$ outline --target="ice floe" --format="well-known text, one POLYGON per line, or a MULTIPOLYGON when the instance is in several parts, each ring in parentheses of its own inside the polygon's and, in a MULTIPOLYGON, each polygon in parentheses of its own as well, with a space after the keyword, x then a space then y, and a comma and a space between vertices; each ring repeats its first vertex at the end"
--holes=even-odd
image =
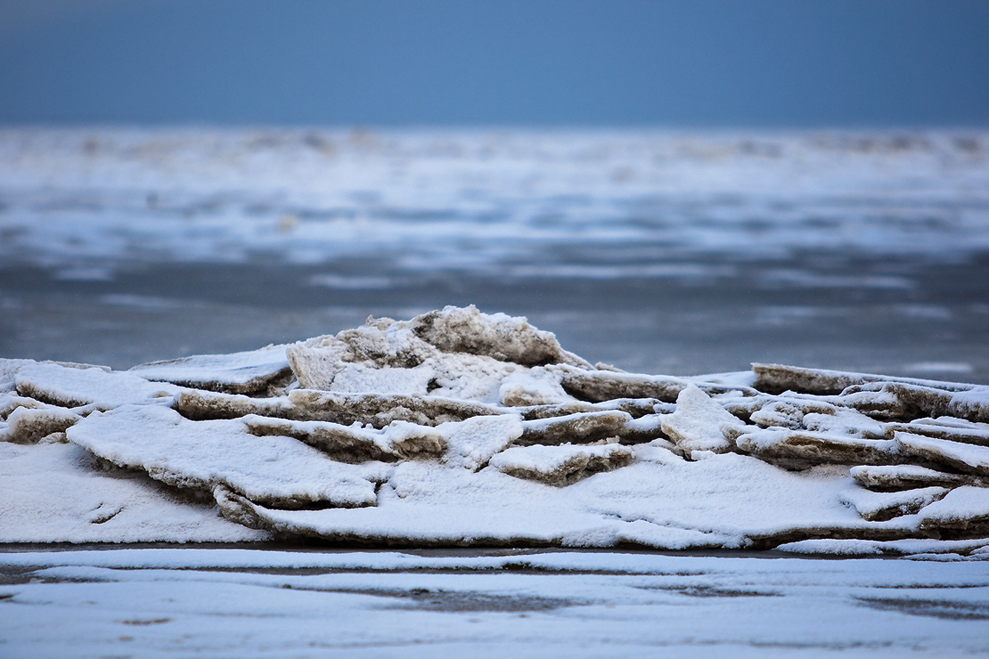
POLYGON ((208 355, 138 366, 125 373, 86 365, 0 359, 0 471, 0 542, 126 542, 290 539, 305 536, 335 541, 413 546, 531 545, 535 546, 766 549, 831 553, 923 553, 979 556, 989 540, 989 387, 759 364, 752 371, 689 378, 626 373, 582 360, 524 319, 448 306, 406 321, 370 318, 364 326, 328 336, 231 355, 208 355), (74 499, 58 495, 68 484, 74 499))

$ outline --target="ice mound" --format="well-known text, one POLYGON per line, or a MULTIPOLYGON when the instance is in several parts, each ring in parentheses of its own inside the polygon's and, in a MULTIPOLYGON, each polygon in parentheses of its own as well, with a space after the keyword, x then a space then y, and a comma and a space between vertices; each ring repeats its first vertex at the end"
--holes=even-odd
POLYGON ((287 349, 289 362, 302 388, 332 391, 420 395, 432 394, 516 405, 551 403, 569 399, 558 380, 537 367, 553 364, 565 364, 592 369, 590 364, 561 348, 554 335, 534 328, 523 318, 513 318, 503 314, 487 315, 470 306, 466 309, 451 307, 418 316, 408 321, 369 318, 364 326, 331 336, 317 337, 287 349))
POLYGON ((371 318, 361 327, 292 344, 230 355, 205 355, 138 366, 124 373, 86 365, 0 359, 0 483, 0 542, 288 539, 308 535, 324 540, 414 546, 528 545, 583 547, 640 546, 665 549, 797 547, 842 552, 906 542, 964 542, 966 555, 983 556, 989 539, 989 387, 759 364, 752 371, 690 378, 626 373, 593 365, 561 348, 555 337, 520 318, 482 313, 472 306, 431 312, 406 321, 371 318), (71 482, 78 500, 61 504, 46 482, 71 482), (45 522, 31 530, 40 510, 45 522))

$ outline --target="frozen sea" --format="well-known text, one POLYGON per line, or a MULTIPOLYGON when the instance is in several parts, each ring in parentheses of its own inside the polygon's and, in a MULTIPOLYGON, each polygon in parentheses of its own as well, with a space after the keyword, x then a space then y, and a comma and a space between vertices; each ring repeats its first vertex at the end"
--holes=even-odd
POLYGON ((50 129, 0 128, 0 355, 101 363, 117 368, 196 353, 245 350, 358 326, 369 315, 404 318, 451 303, 522 316, 558 336, 565 349, 633 371, 682 375, 745 369, 754 361, 987 383, 989 378, 989 137, 985 130, 861 132, 726 132, 507 130, 50 129))
MULTIPOLYGON (((4 128, 0 130, 0 356, 79 361, 124 368, 150 360, 250 349, 359 326, 369 314, 405 318, 451 303, 527 317, 574 353, 632 371, 685 375, 747 369, 752 361, 989 383, 989 132, 982 130, 739 132, 479 130, 4 128)), ((867 558, 533 551, 353 552, 314 547, 104 549, 7 545, 0 550, 0 656, 412 657, 445 655, 571 657, 969 656, 989 654, 989 562, 979 555, 956 561, 867 558)))

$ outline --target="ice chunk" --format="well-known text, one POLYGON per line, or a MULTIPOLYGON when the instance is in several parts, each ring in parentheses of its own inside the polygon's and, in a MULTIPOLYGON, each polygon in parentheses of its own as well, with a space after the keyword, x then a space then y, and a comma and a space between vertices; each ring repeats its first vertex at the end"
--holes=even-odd
POLYGON ((717 384, 699 383, 683 378, 597 371, 588 371, 575 368, 561 368, 561 383, 564 390, 571 395, 581 400, 600 402, 620 398, 654 398, 664 402, 675 402, 682 391, 689 386, 697 387, 710 394, 718 394, 736 392, 752 395, 758 393, 745 387, 736 387, 717 384))
POLYGON ((538 444, 553 445, 565 443, 589 443, 618 436, 628 422, 632 420, 631 414, 617 411, 580 413, 564 416, 523 422, 524 431, 518 443, 523 445, 538 444))
POLYGON ((276 419, 254 415, 250 415, 243 418, 249 432, 259 436, 279 435, 298 439, 320 450, 336 460, 351 463, 359 463, 371 460, 395 461, 404 458, 437 457, 446 450, 446 440, 437 430, 401 421, 393 422, 381 430, 366 428, 357 423, 351 426, 319 421, 296 421, 276 419))
POLYGON ((928 386, 895 382, 883 382, 849 386, 835 401, 843 405, 857 409, 876 418, 897 421, 908 421, 926 416, 953 416, 974 422, 989 423, 989 387, 978 387, 972 384, 967 391, 954 391, 928 386))
POLYGON ((649 414, 631 420, 624 424, 617 435, 623 443, 639 443, 650 442, 660 438, 667 439, 662 429, 662 424, 667 415, 663 414, 649 414))
POLYGON ((949 490, 943 487, 926 487, 926 488, 895 492, 876 492, 855 488, 849 490, 842 494, 842 501, 854 507, 864 519, 871 521, 884 521, 900 516, 915 513, 931 503, 939 500, 947 494, 949 490))
POLYGON ((672 414, 664 416, 660 423, 663 431, 689 459, 694 451, 711 451, 715 453, 722 453, 730 450, 734 447, 733 437, 745 428, 743 422, 729 413, 717 402, 693 384, 688 384, 677 396, 676 411, 672 414))
POLYGON ((789 469, 800 469, 819 464, 891 464, 902 462, 897 443, 892 440, 872 440, 833 434, 775 428, 748 430, 736 439, 738 448, 768 462, 789 469))
POLYGON ((171 404, 173 398, 183 390, 179 387, 169 383, 152 382, 132 374, 121 372, 109 372, 99 367, 73 368, 52 363, 37 363, 20 367, 16 377, 16 385, 18 393, 44 402, 65 407, 77 407, 91 405, 101 410, 109 410, 123 405, 153 402, 171 404))
POLYGON ((946 473, 918 465, 900 464, 902 465, 870 466, 856 466, 851 469, 851 475, 863 487, 873 490, 902 490, 935 486, 954 487, 960 485, 989 485, 989 481, 983 481, 976 477, 968 475, 946 473))
POLYGON ((183 391, 174 401, 174 407, 186 417, 194 420, 239 418, 250 414, 295 420, 328 421, 349 426, 355 422, 381 428, 397 420, 432 426, 449 421, 461 420, 477 416, 504 414, 506 410, 478 402, 455 400, 438 396, 418 396, 342 393, 297 389, 282 397, 261 398, 194 390, 183 391))
POLYGON ((127 405, 106 413, 94 413, 67 431, 70 441, 119 466, 142 469, 155 479, 171 485, 211 491, 218 485, 223 485, 251 500, 278 507, 296 508, 316 503, 346 507, 375 505, 375 470, 331 461, 315 449, 289 437, 259 437, 251 435, 242 421, 189 421, 170 408, 145 405, 127 405))
POLYGON ((151 362, 133 367, 128 371, 150 381, 164 381, 190 387, 239 394, 254 394, 267 391, 270 385, 291 375, 285 345, 271 345, 258 350, 219 355, 198 355, 171 360, 151 362))
POLYGON ((970 389, 975 385, 910 378, 905 378, 863 373, 797 367, 778 364, 752 363, 752 369, 756 376, 755 388, 776 394, 789 391, 820 395, 835 395, 852 386, 873 383, 899 382, 929 387, 933 386, 948 391, 964 391, 970 389))
POLYGON ((282 418, 306 418, 302 411, 298 410, 286 396, 267 398, 259 398, 238 394, 228 394, 216 392, 195 390, 185 390, 175 397, 172 406, 184 416, 191 420, 230 419, 238 418, 251 414, 282 418))
POLYGON ((749 421, 763 427, 771 426, 798 429, 803 427, 805 414, 816 414, 835 415, 837 410, 835 406, 824 402, 795 398, 785 398, 770 401, 751 414, 749 421))
POLYGON ((989 386, 977 386, 965 391, 956 392, 952 397, 948 409, 950 415, 976 422, 989 423, 989 386))
POLYGON ((33 409, 20 406, 7 416, 7 429, 0 432, 0 441, 4 441, 22 444, 34 444, 43 438, 54 433, 62 433, 82 418, 70 410, 56 407, 47 407, 43 409, 33 409))
POLYGON ((555 446, 531 446, 510 448, 494 456, 489 463, 491 467, 515 477, 538 481, 560 487, 567 486, 596 473, 613 470, 630 464, 634 458, 634 453, 630 447, 613 444, 589 446, 564 444, 555 446))
POLYGON ((507 415, 476 417, 460 422, 451 422, 443 424, 436 429, 445 437, 448 447, 447 452, 443 459, 444 463, 450 466, 476 471, 487 465, 491 457, 505 449, 523 434, 523 425, 521 419, 515 415, 507 415))
POLYGON ((348 425, 357 422, 381 428, 397 420, 432 426, 451 421, 458 421, 480 416, 504 414, 505 410, 478 402, 459 400, 438 396, 417 396, 362 394, 342 394, 300 389, 289 392, 292 413, 299 419, 326 420, 348 425))
POLYGON ((21 359, 12 359, 0 358, 0 394, 16 391, 15 380, 17 374, 23 366, 36 364, 37 362, 33 360, 21 359))
POLYGON ((922 520, 919 527, 924 531, 939 533, 945 531, 962 532, 971 536, 989 533, 989 488, 962 486, 951 491, 942 499, 924 508, 920 513, 922 520))
MULTIPOLYGON (((335 336, 318 337, 289 347, 287 353, 292 368, 304 388, 333 390, 335 381, 346 364, 361 363, 374 368, 414 369, 430 361, 428 365, 440 371, 444 370, 440 365, 450 363, 443 355, 462 354, 528 367, 549 364, 569 364, 593 369, 586 361, 562 349, 552 333, 539 330, 530 325, 525 318, 483 314, 472 305, 466 308, 447 307, 404 321, 369 318, 363 327, 341 332, 335 336)), ((482 364, 485 360, 473 360, 482 364)))
POLYGON ((897 444, 904 453, 937 463, 944 464, 964 472, 984 476, 989 476, 989 447, 973 445, 901 432, 896 432, 894 436, 897 444))
POLYGON ((430 384, 435 378, 435 371, 430 365, 425 363, 413 368, 376 367, 360 363, 343 363, 334 373, 332 380, 322 382, 318 388, 328 391, 345 393, 417 395, 426 395, 430 390, 430 384))
POLYGON ((804 554, 858 555, 871 555, 906 556, 922 554, 940 554, 949 553, 979 555, 989 546, 989 540, 983 538, 968 540, 939 540, 926 538, 883 541, 850 539, 837 540, 831 539, 823 539, 805 540, 781 545, 775 549, 780 551, 804 554))
POLYGON ((474 305, 464 308, 448 306, 442 310, 430 312, 412 319, 409 323, 416 335, 444 352, 455 352, 489 356, 501 361, 511 362, 527 366, 536 366, 548 364, 569 364, 585 368, 594 368, 581 358, 562 349, 553 333, 540 330, 530 325, 525 317, 511 317, 501 313, 489 315, 479 312, 474 305))
POLYGON ((13 391, 8 393, 0 393, 0 419, 6 420, 11 413, 19 408, 38 409, 55 407, 27 397, 19 396, 13 391))
POLYGON ((896 432, 902 432, 965 443, 989 447, 989 424, 966 422, 964 426, 957 423, 962 420, 952 419, 952 424, 939 423, 932 419, 916 420, 906 424, 900 423, 892 423, 887 425, 885 429, 886 438, 892 438, 896 432))
POLYGON ((499 388, 499 399, 501 404, 512 407, 560 404, 574 400, 563 390, 558 378, 550 376, 544 369, 533 369, 513 373, 503 380, 499 388))

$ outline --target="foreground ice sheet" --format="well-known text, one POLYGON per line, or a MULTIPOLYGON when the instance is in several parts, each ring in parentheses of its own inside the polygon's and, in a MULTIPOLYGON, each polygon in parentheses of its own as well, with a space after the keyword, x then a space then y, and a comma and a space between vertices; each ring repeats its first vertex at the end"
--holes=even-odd
POLYGON ((794 551, 903 554, 932 553, 949 558, 985 559, 989 533, 989 387, 964 384, 755 364, 751 372, 682 378, 623 373, 603 364, 591 365, 521 318, 451 306, 404 321, 371 318, 363 327, 252 353, 204 356, 117 372, 83 365, 6 360, 0 366, 7 392, 0 392, 0 542, 224 541, 312 536, 323 540, 410 546, 469 546, 646 547, 660 549, 760 549, 794 547, 794 551), (70 502, 60 501, 61 485, 71 481, 79 494, 70 502))
POLYGON ((857 656, 898 658, 980 656, 989 652, 989 561, 938 562, 872 559, 830 560, 774 557, 674 556, 636 553, 500 551, 480 552, 328 552, 197 549, 133 549, 129 550, 0 553, 0 655, 10 659, 119 656, 300 657, 505 657, 782 657, 857 656))

